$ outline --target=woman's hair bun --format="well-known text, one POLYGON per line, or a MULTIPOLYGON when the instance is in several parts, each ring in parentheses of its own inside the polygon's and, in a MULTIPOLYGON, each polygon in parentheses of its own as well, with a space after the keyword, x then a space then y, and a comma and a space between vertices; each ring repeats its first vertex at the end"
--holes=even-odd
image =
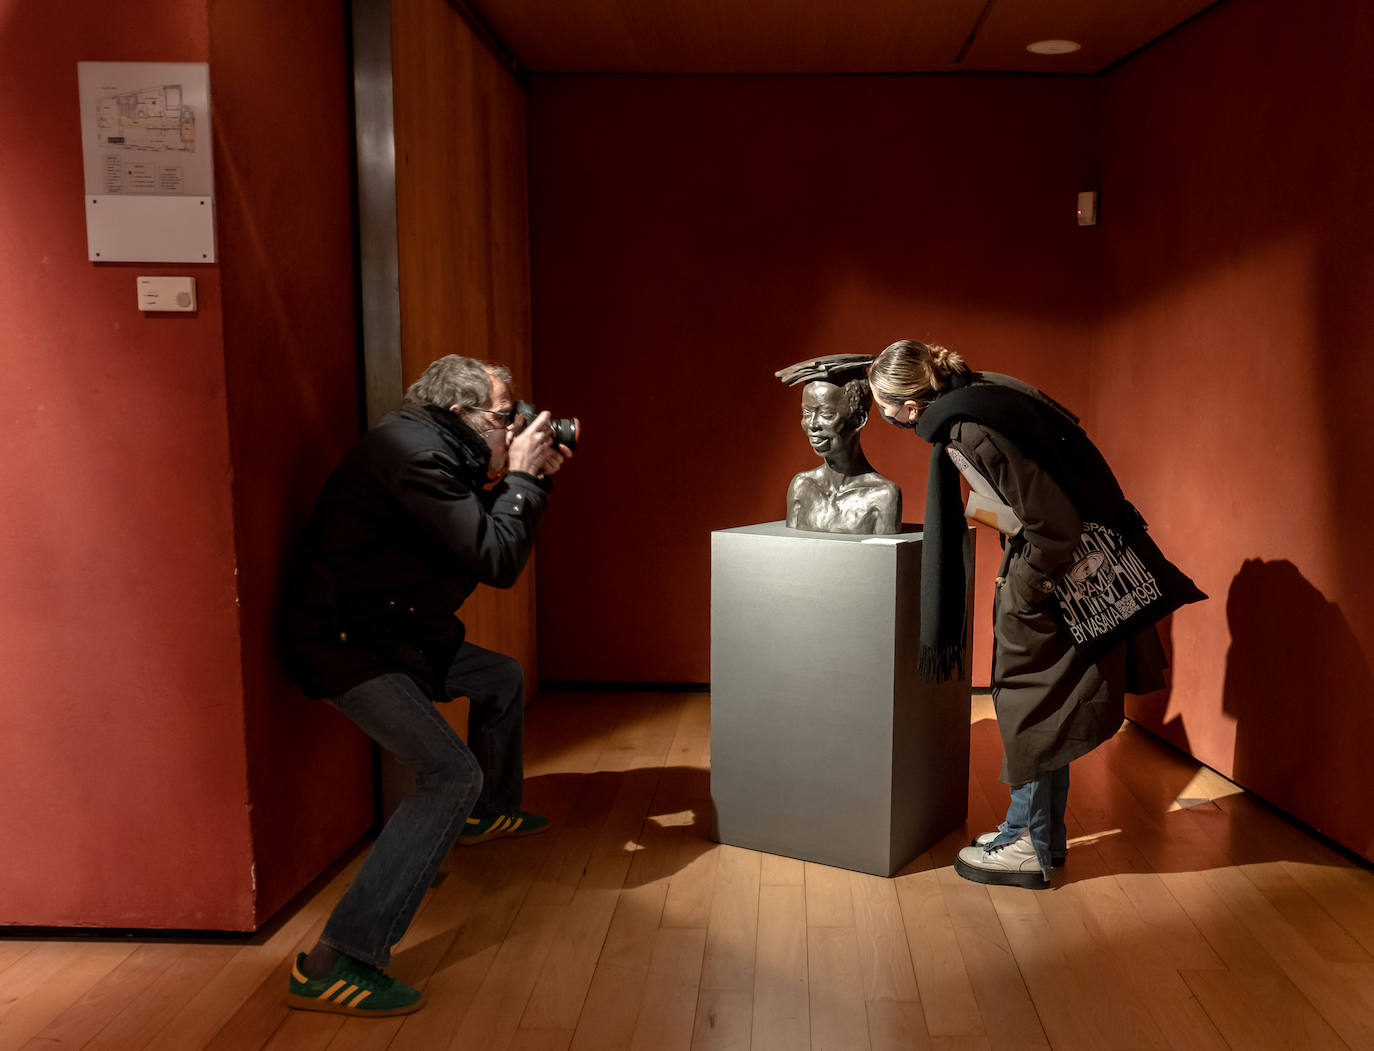
POLYGON ((933 372, 942 377, 965 370, 964 362, 960 355, 942 346, 934 344, 928 344, 933 372))

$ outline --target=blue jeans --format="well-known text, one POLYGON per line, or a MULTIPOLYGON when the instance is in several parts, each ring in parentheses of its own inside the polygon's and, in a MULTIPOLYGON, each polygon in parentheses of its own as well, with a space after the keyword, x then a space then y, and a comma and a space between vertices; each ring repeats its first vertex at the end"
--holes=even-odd
POLYGON ((1012 842, 1027 830, 1043 874, 1048 880, 1053 857, 1063 858, 1067 850, 1067 837, 1065 818, 1070 779, 1067 764, 1039 778, 1011 787, 1007 815, 991 845, 1000 845, 1012 842))
POLYGON ((449 694, 471 698, 468 745, 445 721, 425 693, 406 675, 391 672, 363 682, 329 702, 414 773, 414 786, 386 823, 354 881, 332 913, 319 940, 339 951, 380 968, 389 964, 391 947, 401 939, 469 815, 519 808, 523 789, 523 676, 518 661, 465 642, 450 668, 446 684, 449 694))

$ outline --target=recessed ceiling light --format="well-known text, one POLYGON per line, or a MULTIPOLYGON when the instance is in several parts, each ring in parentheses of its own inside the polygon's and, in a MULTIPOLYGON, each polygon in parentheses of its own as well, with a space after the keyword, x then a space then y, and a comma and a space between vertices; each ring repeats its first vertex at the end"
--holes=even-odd
POLYGON ((1055 55, 1071 53, 1081 49, 1081 45, 1075 41, 1057 39, 1039 41, 1028 45, 1027 50, 1035 54, 1055 55))

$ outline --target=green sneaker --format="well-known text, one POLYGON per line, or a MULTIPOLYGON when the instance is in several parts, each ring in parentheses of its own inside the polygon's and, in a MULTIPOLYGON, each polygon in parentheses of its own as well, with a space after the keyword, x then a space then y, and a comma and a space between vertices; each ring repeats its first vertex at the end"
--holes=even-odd
POLYGON ((496 813, 482 818, 468 818, 458 840, 459 845, 466 846, 478 845, 495 838, 510 836, 514 837, 534 835, 546 831, 550 823, 547 817, 527 813, 517 810, 496 813))
POLYGON ((424 1005, 423 993, 392 978, 380 969, 345 955, 341 956, 330 973, 322 978, 308 978, 301 969, 306 953, 298 954, 290 976, 287 1003, 291 1008, 328 1012, 361 1017, 385 1017, 412 1013, 424 1005))

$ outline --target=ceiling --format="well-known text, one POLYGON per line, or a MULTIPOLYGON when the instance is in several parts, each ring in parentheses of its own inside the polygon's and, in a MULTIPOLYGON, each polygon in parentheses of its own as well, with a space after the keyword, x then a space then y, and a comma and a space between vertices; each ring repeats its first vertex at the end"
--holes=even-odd
POLYGON ((529 72, 734 74, 811 74, 956 72, 960 71, 1079 74, 1095 74, 1151 42, 1212 4, 1215 0, 450 0, 481 19, 519 65, 529 72), (1028 43, 1050 39, 1076 41, 1082 48, 1069 54, 1039 55, 1026 51, 1028 43))

